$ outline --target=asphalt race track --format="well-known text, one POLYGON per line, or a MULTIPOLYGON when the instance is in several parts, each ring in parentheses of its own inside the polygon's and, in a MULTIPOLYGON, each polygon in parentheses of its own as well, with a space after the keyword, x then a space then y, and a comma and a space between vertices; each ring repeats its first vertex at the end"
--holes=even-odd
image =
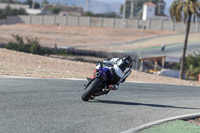
MULTIPOLYGON (((149 57, 166 56, 177 57, 181 57, 182 55, 183 49, 183 45, 185 44, 175 44, 171 45, 166 45, 165 50, 163 51, 161 51, 161 46, 147 48, 134 50, 124 51, 125 52, 131 53, 138 54, 139 50, 140 51, 140 55, 142 58, 149 57)), ((196 52, 199 53, 200 50, 199 43, 189 43, 187 47, 186 55, 193 54, 196 52)))
POLYGON ((108 95, 96 98, 94 101, 86 102, 81 101, 80 97, 83 91, 83 86, 87 81, 60 80, 52 79, 30 79, 0 78, 0 132, 5 133, 85 133, 115 133, 124 131, 147 123, 166 118, 181 115, 193 113, 198 113, 200 110, 200 88, 196 87, 191 87, 153 84, 131 83, 125 83, 120 86, 119 90, 110 92, 108 95))
MULTIPOLYGON (((150 55, 150 57, 154 56, 152 57, 161 56, 165 56, 180 57, 182 56, 183 48, 183 44, 178 45, 166 46, 164 52, 163 50, 162 52, 160 47, 149 49, 147 49, 141 50, 141 55, 144 57, 149 57, 150 55)), ((187 54, 192 54, 195 52, 193 51, 198 51, 200 50, 199 43, 189 43, 187 49, 186 54, 189 55, 187 54)))

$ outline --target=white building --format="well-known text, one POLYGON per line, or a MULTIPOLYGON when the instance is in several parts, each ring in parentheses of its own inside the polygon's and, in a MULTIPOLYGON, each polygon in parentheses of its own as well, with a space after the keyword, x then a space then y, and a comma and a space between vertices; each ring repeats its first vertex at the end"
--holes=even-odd
POLYGON ((26 9, 26 13, 28 13, 30 15, 38 15, 43 13, 41 9, 37 9, 28 8, 26 9))
POLYGON ((25 10, 26 12, 27 13, 31 15, 35 15, 42 14, 42 10, 40 9, 35 9, 29 8, 29 5, 15 4, 0 3, 0 9, 4 9, 8 6, 13 9, 20 9, 21 8, 25 10))
POLYGON ((143 20, 146 21, 146 20, 155 18, 155 13, 156 5, 152 3, 145 3, 143 6, 143 20))
POLYGON ((145 3, 143 6, 143 15, 142 19, 145 21, 150 19, 159 20, 169 20, 170 18, 169 17, 165 15, 161 15, 157 16, 156 13, 156 5, 152 3, 145 3))
POLYGON ((24 9, 28 9, 29 7, 29 5, 15 4, 14 4, 0 3, 0 9, 4 9, 8 6, 10 6, 10 8, 17 9, 23 8, 24 9))

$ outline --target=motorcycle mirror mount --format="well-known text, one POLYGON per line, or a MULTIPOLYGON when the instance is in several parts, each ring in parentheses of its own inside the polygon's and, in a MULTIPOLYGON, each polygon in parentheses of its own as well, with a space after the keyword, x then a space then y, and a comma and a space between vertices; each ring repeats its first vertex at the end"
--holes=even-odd
POLYGON ((108 58, 104 58, 104 61, 108 61, 108 58))

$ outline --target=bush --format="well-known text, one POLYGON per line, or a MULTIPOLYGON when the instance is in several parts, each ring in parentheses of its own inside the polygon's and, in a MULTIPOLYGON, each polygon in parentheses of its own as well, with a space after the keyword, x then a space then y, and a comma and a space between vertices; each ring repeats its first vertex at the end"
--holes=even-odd
POLYGON ((114 12, 101 13, 95 14, 93 12, 89 11, 87 13, 87 11, 83 14, 86 16, 100 17, 114 18, 112 17, 117 18, 121 17, 114 12))
POLYGON ((41 47, 39 43, 39 40, 36 38, 32 39, 26 38, 26 42, 28 43, 24 43, 23 39, 24 38, 18 35, 11 35, 15 38, 16 42, 10 42, 6 45, 4 47, 8 49, 22 52, 37 54, 42 55, 49 54, 47 55, 51 54, 50 50, 48 50, 48 48, 41 47))
POLYGON ((6 45, 4 45, 4 48, 17 51, 29 53, 41 55, 48 55, 52 54, 57 55, 65 55, 67 54, 66 50, 60 49, 62 50, 56 49, 54 49, 43 47, 39 44, 39 39, 37 38, 31 39, 27 37, 26 40, 26 44, 24 41, 23 37, 22 37, 18 35, 12 35, 13 37, 16 41, 14 42, 10 42, 6 45))
MULTIPOLYGON (((198 76, 200 73, 200 52, 196 52, 196 53, 188 55, 186 58, 185 65, 185 70, 184 70, 186 74, 186 78, 187 80, 190 79, 194 80, 198 80, 198 76)), ((178 65, 173 68, 173 69, 180 70, 180 64, 178 65)))
POLYGON ((39 44, 39 40, 37 38, 33 39, 31 39, 27 38, 27 42, 28 48, 30 53, 42 55, 45 55, 46 53, 46 49, 40 46, 39 44))

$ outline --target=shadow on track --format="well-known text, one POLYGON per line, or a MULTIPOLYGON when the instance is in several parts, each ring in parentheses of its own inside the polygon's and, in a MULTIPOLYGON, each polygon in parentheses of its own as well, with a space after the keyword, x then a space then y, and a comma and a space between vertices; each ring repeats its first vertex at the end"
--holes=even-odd
POLYGON ((150 104, 138 103, 132 102, 120 101, 116 101, 102 100, 94 100, 93 102, 101 103, 112 104, 124 105, 133 106, 146 106, 160 108, 169 108, 184 109, 200 109, 200 108, 195 108, 185 107, 181 107, 168 105, 164 105, 154 104, 150 104))

